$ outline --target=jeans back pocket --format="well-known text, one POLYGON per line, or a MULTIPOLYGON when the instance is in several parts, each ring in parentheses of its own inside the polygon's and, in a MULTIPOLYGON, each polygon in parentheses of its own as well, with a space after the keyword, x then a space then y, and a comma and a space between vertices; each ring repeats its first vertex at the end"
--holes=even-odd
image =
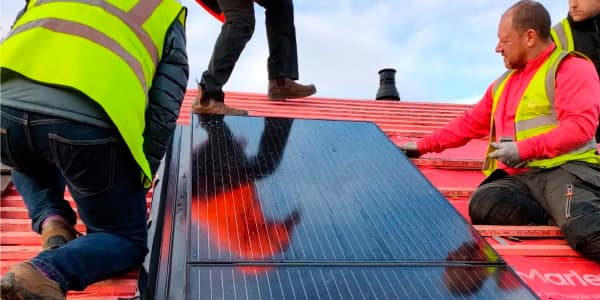
POLYGON ((116 156, 118 144, 118 139, 113 137, 85 140, 73 140, 62 137, 55 134, 49 134, 49 141, 50 148, 57 166, 62 172, 65 179, 69 185, 69 188, 83 197, 87 197, 99 194, 112 188, 115 176, 116 162, 116 156))
POLYGON ((11 153, 8 143, 8 135, 7 137, 8 131, 4 128, 0 128, 0 153, 2 164, 12 167, 16 167, 16 165, 12 156, 11 153))

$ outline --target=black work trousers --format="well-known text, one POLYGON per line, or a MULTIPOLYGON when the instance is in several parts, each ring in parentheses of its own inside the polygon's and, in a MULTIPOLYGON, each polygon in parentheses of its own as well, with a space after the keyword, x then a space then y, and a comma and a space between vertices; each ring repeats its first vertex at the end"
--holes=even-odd
MULTIPOLYGON (((255 22, 253 0, 217 0, 218 4, 225 17, 225 21, 215 44, 208 68, 202 75, 201 83, 204 94, 222 102, 224 97, 222 90, 223 85, 227 82, 240 55, 254 32, 255 22)), ((265 8, 266 20, 266 27, 269 50, 268 67, 268 73, 269 79, 284 77, 290 78, 294 80, 298 80, 298 67, 297 48, 295 31, 293 5, 292 0, 262 0, 256 2, 265 8)))
POLYGON ((571 162, 551 169, 531 169, 524 173, 512 176, 496 176, 500 173, 493 173, 494 180, 486 180, 478 188, 472 196, 469 205, 469 214, 473 224, 518 225, 558 225, 570 246, 589 258, 600 262, 600 166, 579 162, 571 162))

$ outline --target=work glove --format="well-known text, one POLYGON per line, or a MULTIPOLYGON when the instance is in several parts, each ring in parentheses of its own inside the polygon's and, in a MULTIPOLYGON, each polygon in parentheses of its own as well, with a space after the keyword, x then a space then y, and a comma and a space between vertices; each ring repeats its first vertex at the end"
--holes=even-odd
POLYGON ((417 143, 414 141, 410 141, 398 147, 405 153, 407 157, 412 158, 417 158, 421 156, 421 154, 418 149, 417 147, 417 143))
POLYGON ((518 167, 522 167, 522 162, 519 154, 518 149, 516 142, 493 142, 489 144, 496 149, 498 149, 487 155, 491 158, 495 158, 499 160, 506 165, 514 168, 518 167))

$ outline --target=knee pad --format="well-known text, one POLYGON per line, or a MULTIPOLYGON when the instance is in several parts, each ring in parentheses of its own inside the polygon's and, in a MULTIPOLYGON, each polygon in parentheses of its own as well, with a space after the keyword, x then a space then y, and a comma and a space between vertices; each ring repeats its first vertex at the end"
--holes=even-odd
POLYGON ((547 215, 541 206, 530 197, 514 191, 511 187, 489 185, 478 188, 472 196, 469 203, 469 215, 473 224, 513 225, 544 224, 547 222, 547 215))
POLYGON ((575 249, 581 252, 583 256, 600 263, 600 232, 597 232, 587 237, 582 241, 580 243, 575 249))
POLYGON ((579 216, 567 221, 561 228, 562 231, 569 245, 584 256, 597 262, 600 262, 600 214, 590 214, 588 215, 579 216))

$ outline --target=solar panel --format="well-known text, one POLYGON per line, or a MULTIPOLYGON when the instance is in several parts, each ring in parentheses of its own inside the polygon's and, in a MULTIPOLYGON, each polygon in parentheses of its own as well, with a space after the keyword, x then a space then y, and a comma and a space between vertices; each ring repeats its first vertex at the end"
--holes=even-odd
POLYGON ((180 152, 171 159, 170 178, 167 183, 165 229, 173 235, 162 234, 173 246, 163 246, 158 271, 161 286, 171 290, 163 295, 168 298, 205 299, 353 299, 452 298, 466 293, 484 299, 514 297, 518 299, 535 298, 527 287, 507 268, 502 260, 398 149, 389 141, 381 130, 372 123, 273 118, 193 115, 189 137, 183 129, 177 148, 180 152))
MULTIPOLYGON (((334 260, 367 261, 390 260, 444 260, 449 253, 464 243, 475 241, 479 238, 470 231, 470 227, 455 210, 383 134, 376 126, 370 123, 299 120, 272 118, 234 118, 223 121, 208 121, 195 128, 193 136, 192 161, 191 249, 192 259, 198 261, 228 260, 232 261, 264 259, 283 261, 307 260, 324 261, 334 260)), ((473 259, 486 260, 485 256, 474 256, 473 259)))
POLYGON ((245 267, 217 266, 209 267, 193 266, 188 281, 190 299, 368 299, 447 299, 468 297, 482 299, 535 299, 528 290, 523 288, 519 279, 505 267, 462 267, 459 271, 441 267, 375 267, 371 266, 345 267, 306 266, 300 267, 287 266, 265 267, 245 267), (460 273, 460 279, 451 277, 450 272, 460 273))

